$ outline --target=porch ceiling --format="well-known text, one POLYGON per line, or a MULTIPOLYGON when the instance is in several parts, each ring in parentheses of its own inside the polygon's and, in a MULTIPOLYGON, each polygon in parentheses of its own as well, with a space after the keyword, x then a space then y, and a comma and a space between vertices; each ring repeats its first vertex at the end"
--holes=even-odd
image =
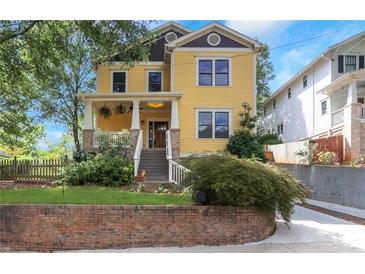
POLYGON ((149 93, 145 92, 141 93, 130 93, 126 93, 110 94, 78 94, 78 99, 79 97, 82 101, 97 102, 105 102, 110 101, 115 102, 124 101, 128 101, 130 102, 134 100, 145 101, 154 101, 158 100, 165 101, 170 101, 174 99, 180 99, 182 95, 181 93, 171 92, 163 92, 149 93))

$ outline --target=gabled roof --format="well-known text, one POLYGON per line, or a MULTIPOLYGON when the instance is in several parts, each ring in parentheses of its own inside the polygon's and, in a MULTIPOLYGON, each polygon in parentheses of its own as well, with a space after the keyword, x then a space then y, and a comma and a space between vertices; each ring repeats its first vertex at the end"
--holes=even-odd
POLYGON ((181 25, 175 22, 171 21, 168 22, 162 25, 151 30, 151 32, 162 33, 168 30, 173 29, 185 35, 191 32, 191 31, 187 29, 181 25))
POLYGON ((266 104, 276 97, 279 94, 283 91, 287 89, 290 84, 296 80, 300 76, 305 73, 308 69, 318 62, 321 58, 329 58, 329 56, 327 56, 330 52, 335 50, 345 44, 362 36, 364 36, 365 38, 365 31, 364 31, 351 37, 333 45, 329 47, 314 59, 297 73, 273 93, 270 97, 265 100, 264 104, 266 104))
POLYGON ((167 44, 168 47, 173 48, 178 47, 186 43, 211 31, 215 31, 227 35, 241 43, 247 45, 252 48, 262 48, 263 46, 260 42, 245 35, 222 24, 218 23, 213 23, 179 38, 167 44))

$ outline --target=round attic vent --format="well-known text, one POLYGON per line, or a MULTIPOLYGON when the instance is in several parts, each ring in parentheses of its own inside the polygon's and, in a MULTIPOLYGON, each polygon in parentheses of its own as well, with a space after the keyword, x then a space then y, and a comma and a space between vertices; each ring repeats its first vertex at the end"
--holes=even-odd
POLYGON ((173 32, 170 32, 166 34, 165 37, 166 42, 170 43, 171 42, 177 39, 177 35, 173 32))
POLYGON ((212 46, 216 46, 220 44, 221 40, 220 36, 219 35, 215 33, 212 33, 208 35, 207 40, 208 44, 212 46))

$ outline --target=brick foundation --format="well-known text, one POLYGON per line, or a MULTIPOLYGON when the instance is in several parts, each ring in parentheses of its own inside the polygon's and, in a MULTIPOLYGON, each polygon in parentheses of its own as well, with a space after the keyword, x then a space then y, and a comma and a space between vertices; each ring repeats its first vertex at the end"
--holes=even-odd
POLYGON ((93 138, 94 130, 92 129, 83 129, 83 149, 87 152, 92 152, 94 150, 93 143, 93 138))
POLYGON ((275 217, 273 213, 264 213, 253 208, 245 209, 234 207, 206 206, 101 206, 79 205, 0 205, 0 250, 7 251, 13 250, 22 251, 38 251, 47 252, 57 250, 104 249, 117 249, 135 247, 173 246, 212 245, 242 244, 262 240, 271 235, 275 230, 275 217))

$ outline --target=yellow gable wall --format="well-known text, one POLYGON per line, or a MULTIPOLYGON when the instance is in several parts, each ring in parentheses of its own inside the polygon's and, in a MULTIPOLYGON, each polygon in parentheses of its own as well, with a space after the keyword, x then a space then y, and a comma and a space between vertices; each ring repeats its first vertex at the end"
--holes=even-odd
POLYGON ((128 72, 127 85, 127 92, 147 92, 147 70, 162 70, 163 80, 163 91, 170 91, 170 65, 164 64, 166 65, 136 65, 128 69, 124 68, 120 65, 98 65, 97 70, 97 94, 111 94, 111 75, 112 71, 116 71, 121 70, 128 72))
POLYGON ((254 95, 253 91, 254 87, 253 78, 253 55, 240 52, 196 52, 176 51, 173 56, 174 60, 174 71, 175 91, 183 93, 179 103, 179 118, 181 133, 180 148, 182 154, 188 154, 200 152, 215 152, 224 150, 228 139, 196 139, 196 108, 220 108, 231 109, 232 113, 232 131, 240 128, 240 119, 239 114, 242 109, 242 103, 246 100, 252 107, 254 103, 254 95), (196 63, 197 57, 208 57, 206 56, 216 57, 220 56, 231 57, 232 73, 232 85, 227 87, 216 87, 208 86, 200 87, 196 85, 196 63), (235 57, 232 56, 239 55, 235 57))

